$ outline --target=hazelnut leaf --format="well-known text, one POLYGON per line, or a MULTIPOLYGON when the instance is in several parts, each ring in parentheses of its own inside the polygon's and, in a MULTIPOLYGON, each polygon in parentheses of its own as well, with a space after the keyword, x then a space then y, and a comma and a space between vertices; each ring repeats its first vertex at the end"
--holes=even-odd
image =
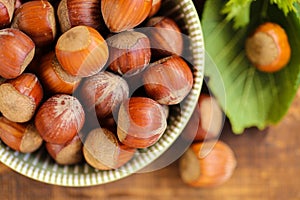
POLYGON ((253 2, 251 6, 250 21, 248 26, 238 29, 233 29, 233 21, 227 21, 221 11, 224 6, 224 1, 220 0, 208 0, 205 5, 202 18, 202 25, 205 42, 205 47, 207 52, 206 61, 205 76, 209 79, 207 83, 209 88, 218 100, 230 122, 234 133, 242 133, 245 128, 254 127, 263 129, 270 125, 278 123, 284 116, 287 112, 298 89, 300 84, 300 50, 300 38, 298 34, 300 31, 300 20, 296 13, 291 12, 287 15, 274 4, 269 4, 266 14, 266 18, 262 20, 258 14, 263 9, 261 3, 257 1, 253 2), (283 69, 275 73, 264 73, 259 71, 250 63, 246 57, 244 49, 245 39, 251 31, 265 19, 267 19, 281 25, 285 30, 288 36, 292 51, 291 59, 288 65, 283 69))

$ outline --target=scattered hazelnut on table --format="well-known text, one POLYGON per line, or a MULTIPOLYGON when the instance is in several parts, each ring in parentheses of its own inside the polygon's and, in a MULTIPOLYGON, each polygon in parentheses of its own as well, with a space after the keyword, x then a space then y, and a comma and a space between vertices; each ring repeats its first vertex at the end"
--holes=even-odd
POLYGON ((213 187, 218 186, 224 183, 230 179, 235 169, 237 162, 233 151, 228 145, 223 142, 219 141, 210 141, 208 142, 201 142, 193 143, 183 155, 179 161, 179 165, 180 175, 184 183, 194 187, 213 187))
POLYGON ((207 94, 201 93, 194 111, 189 121, 183 131, 181 135, 184 139, 194 141, 202 141, 207 140, 218 139, 222 131, 223 125, 225 118, 224 114, 215 97, 211 96, 207 94))

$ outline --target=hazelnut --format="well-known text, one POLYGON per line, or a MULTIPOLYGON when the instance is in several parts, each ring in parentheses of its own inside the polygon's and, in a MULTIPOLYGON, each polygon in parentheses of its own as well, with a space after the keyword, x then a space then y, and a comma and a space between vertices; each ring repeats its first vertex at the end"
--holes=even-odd
POLYGON ((81 129, 83 126, 85 118, 85 114, 83 109, 79 101, 74 97, 69 95, 63 94, 56 94, 45 101, 41 106, 37 112, 35 119, 35 125, 41 136, 46 142, 57 144, 64 144, 71 140, 81 129))
POLYGON ((194 141, 200 141, 207 140, 216 139, 220 136, 223 126, 224 120, 224 114, 216 99, 213 97, 206 94, 202 93, 199 98, 195 109, 188 123, 183 131, 182 136, 186 139, 194 141))
POLYGON ((156 16, 149 19, 145 26, 150 28, 145 28, 145 31, 142 31, 146 34, 150 40, 151 48, 153 56, 157 59, 175 54, 176 55, 181 55, 184 47, 183 36, 179 27, 176 22, 172 19, 167 17, 160 16, 156 16))
POLYGON ((146 93, 152 98, 161 104, 171 105, 180 103, 188 94, 192 88, 193 84, 193 75, 191 70, 188 65, 183 59, 179 57, 174 55, 160 60, 150 65, 146 70, 143 76, 144 85, 146 93))
POLYGON ((131 29, 142 23, 147 17, 148 16, 152 6, 152 0, 133 0, 129 1, 117 0, 101 0, 101 10, 103 17, 105 23, 111 32, 120 32, 131 29))
POLYGON ((14 13, 15 5, 14 6, 15 2, 14 0, 0 0, 0 28, 2 28, 6 27, 10 24, 14 13))
POLYGON ((19 123, 13 122, 9 120, 4 117, 0 117, 0 137, 3 142, 8 146, 13 149, 22 153, 30 153, 35 151, 41 147, 43 141, 35 127, 33 123, 19 123))
POLYGON ((16 78, 7 80, 2 84, 0 86, 0 112, 8 119, 15 122, 26 122, 32 119, 33 116, 43 97, 43 90, 41 85, 38 79, 34 74, 28 73, 24 73, 16 78))
POLYGON ((95 111, 98 118, 102 119, 106 117, 112 116, 113 112, 117 111, 118 107, 123 100, 129 98, 129 89, 126 81, 121 77, 117 75, 110 72, 105 71, 99 73, 96 75, 89 77, 84 81, 80 90, 80 99, 88 112, 95 111))
POLYGON ((237 161, 234 154, 232 150, 228 145, 223 142, 219 141, 211 141, 209 142, 200 142, 192 144, 180 159, 179 162, 180 174, 183 181, 187 184, 194 187, 214 187, 224 183, 231 177, 236 166, 237 161))
POLYGON ((150 62, 151 57, 150 42, 148 38, 145 34, 139 32, 131 31, 126 31, 119 33, 110 37, 106 40, 109 48, 109 61, 108 59, 109 69, 121 75, 131 76, 138 73, 146 68, 150 62))
POLYGON ((108 59, 108 48, 106 43, 104 39, 94 28, 86 26, 81 25, 72 28, 61 35, 58 40, 55 49, 56 56, 63 69, 73 76, 86 77, 94 75, 100 72, 104 67, 108 59))
POLYGON ((117 134, 120 141, 121 142, 126 145, 135 148, 145 148, 150 146, 157 142, 162 135, 166 129, 167 125, 166 119, 165 112, 162 106, 155 101, 149 98, 143 97, 132 97, 122 102, 120 107, 118 115, 117 128, 117 134))
POLYGON ((72 94, 78 86, 81 80, 81 78, 76 76, 73 76, 67 73, 61 66, 59 62, 58 62, 54 52, 50 52, 49 54, 43 55, 39 62, 38 75, 39 78, 44 88, 47 92, 49 94, 63 93, 66 94, 72 94))
POLYGON ((58 164, 63 165, 71 165, 79 163, 83 160, 83 156, 82 149, 83 145, 81 139, 78 135, 75 135, 72 140, 71 140, 64 144, 55 144, 46 142, 45 145, 46 149, 49 154, 58 164))
POLYGON ((34 56, 35 50, 35 45, 31 39, 26 34, 16 29, 8 28, 0 30, 0 43, 2 48, 0 48, 0 61, 1 65, 0 70, 0 76, 5 77, 3 78, 10 79, 15 78, 22 74, 26 68, 32 60, 34 56))
POLYGON ((51 44, 54 40, 56 36, 56 27, 55 14, 53 6, 47 1, 41 0, 36 1, 30 1, 22 4, 15 12, 11 27, 16 28, 22 31, 28 35, 35 43, 38 47, 45 46, 51 44))
POLYGON ((73 27, 80 25, 84 25, 92 27, 98 30, 102 29, 105 25, 101 14, 101 8, 100 6, 101 0, 87 0, 83 1, 79 0, 61 0, 57 9, 57 13, 60 25, 61 31, 65 32, 73 27))
POLYGON ((258 69, 264 72, 274 72, 278 71, 287 65, 290 59, 291 55, 291 49, 289 43, 288 38, 284 29, 279 25, 275 23, 267 22, 260 25, 255 31, 255 32, 246 39, 245 48, 246 54, 248 58, 253 64, 258 69))
POLYGON ((83 152, 85 158, 88 164, 98 169, 103 170, 115 169, 120 167, 126 163, 135 155, 136 149, 132 148, 120 143, 112 132, 107 129, 103 128, 98 128, 92 130, 88 135, 84 143, 83 152))

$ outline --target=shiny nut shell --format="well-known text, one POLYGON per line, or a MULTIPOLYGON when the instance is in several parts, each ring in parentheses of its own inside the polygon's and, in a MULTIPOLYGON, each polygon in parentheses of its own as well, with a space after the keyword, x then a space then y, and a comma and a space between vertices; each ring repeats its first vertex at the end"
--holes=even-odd
POLYGON ((48 1, 41 0, 37 1, 30 1, 22 4, 15 12, 11 27, 16 28, 22 31, 32 38, 36 45, 40 47, 45 46, 50 44, 54 41, 56 34, 56 27, 55 12, 53 7, 48 1))
POLYGON ((191 70, 186 62, 181 58, 177 56, 172 56, 160 60, 156 62, 149 66, 143 76, 144 85, 146 93, 152 98, 161 104, 172 105, 180 103, 188 94, 192 88, 193 84, 193 75, 191 70))
POLYGON ((104 21, 107 26, 111 32, 119 32, 131 29, 135 27, 144 21, 147 17, 152 7, 152 0, 133 0, 129 1, 117 0, 102 0, 101 3, 101 9, 104 21))
POLYGON ((86 77, 94 75, 101 71, 104 67, 108 59, 108 48, 106 43, 104 39, 96 29, 86 26, 76 26, 61 35, 58 40, 55 49, 56 56, 63 69, 69 73, 74 76, 86 77))
POLYGON ((96 75, 86 78, 84 82, 80 88, 80 99, 85 107, 86 110, 90 112, 96 112, 97 118, 101 119, 112 116, 113 112, 116 112, 121 102, 129 97, 129 88, 127 82, 121 77, 117 75, 110 72, 105 71, 99 73, 96 75))
POLYGON ((28 36, 19 30, 10 28, 0 30, 0 42, 1 46, 0 51, 0 64, 1 62, 0 71, 0 76, 1 76, 7 79, 17 78, 16 77, 22 74, 28 65, 32 60, 34 56, 35 50, 35 45, 29 36, 28 36))
POLYGON ((45 102, 42 105, 38 111, 35 118, 35 124, 37 129, 41 135, 43 139, 47 142, 58 144, 63 144, 69 141, 80 131, 83 126, 85 118, 84 111, 79 101, 75 97, 68 95, 62 94, 58 94, 51 97, 45 102))
POLYGON ((107 43, 109 48, 109 58, 108 63, 111 70, 121 75, 130 76, 137 74, 146 68, 150 62, 151 57, 150 42, 148 38, 145 34, 139 32, 133 31, 125 31, 112 36, 107 39, 107 43))
POLYGON ((123 102, 120 107, 118 116, 117 129, 117 134, 120 141, 124 144, 131 147, 138 148, 145 148, 150 146, 157 142, 158 140, 164 132, 167 126, 167 124, 164 110, 160 104, 153 100, 149 98, 143 97, 131 97, 123 102))
POLYGON ((78 0, 61 0, 58 7, 57 12, 58 17, 60 25, 61 31, 64 32, 75 26, 82 25, 84 25, 92 27, 98 30, 105 26, 102 18, 101 17, 101 13, 100 0, 84 0, 86 1, 78 0))

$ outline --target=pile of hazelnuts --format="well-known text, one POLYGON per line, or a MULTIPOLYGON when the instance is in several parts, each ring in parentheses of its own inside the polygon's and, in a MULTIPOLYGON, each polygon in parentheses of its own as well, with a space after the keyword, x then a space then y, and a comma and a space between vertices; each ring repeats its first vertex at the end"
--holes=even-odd
POLYGON ((58 164, 67 165, 79 163, 84 160, 93 167, 102 170, 114 169, 123 165, 133 157, 137 149, 146 148, 156 143, 166 130, 169 106, 181 103, 191 90, 193 85, 193 75, 190 65, 181 56, 184 44, 180 29, 174 20, 157 14, 161 6, 161 0, 132 0, 128 1, 114 0, 35 0, 31 1, 9 0, 0 0, 0 75, 2 79, 0 87, 0 137, 3 143, 15 150, 24 153, 29 153, 37 150, 44 144, 49 154, 58 164))

